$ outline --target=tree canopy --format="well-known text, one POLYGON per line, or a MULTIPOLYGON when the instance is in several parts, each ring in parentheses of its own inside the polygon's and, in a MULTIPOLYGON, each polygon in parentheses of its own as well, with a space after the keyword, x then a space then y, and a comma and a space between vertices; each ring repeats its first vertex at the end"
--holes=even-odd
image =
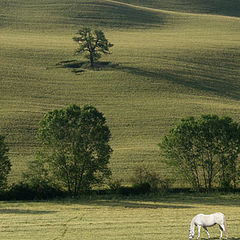
POLYGON ((174 166, 176 170, 180 172, 191 185, 196 189, 204 188, 208 190, 211 190, 214 183, 223 188, 236 187, 236 182, 239 175, 239 163, 238 156, 240 152, 240 125, 232 120, 230 117, 219 117, 216 115, 203 115, 197 119, 193 117, 182 119, 176 127, 170 130, 159 145, 168 164, 174 166))
POLYGON ((76 51, 76 54, 82 54, 86 52, 85 57, 90 60, 91 67, 94 68, 95 62, 99 59, 101 58, 101 54, 110 54, 110 48, 114 45, 108 41, 105 36, 105 35, 102 30, 94 30, 94 31, 89 28, 82 28, 76 33, 80 36, 74 37, 73 40, 78 43, 79 46, 76 51))
POLYGON ((109 177, 111 173, 107 165, 108 165, 112 150, 109 144, 109 142, 111 135, 109 128, 106 124, 106 120, 102 113, 92 106, 85 106, 82 108, 76 105, 72 105, 64 109, 56 110, 47 113, 39 123, 39 139, 42 145, 42 148, 38 155, 38 158, 35 162, 35 172, 38 172, 39 166, 43 169, 41 177, 51 181, 58 185, 67 189, 71 194, 75 196, 79 194, 79 192, 90 189, 95 184, 103 183, 104 178, 109 177))

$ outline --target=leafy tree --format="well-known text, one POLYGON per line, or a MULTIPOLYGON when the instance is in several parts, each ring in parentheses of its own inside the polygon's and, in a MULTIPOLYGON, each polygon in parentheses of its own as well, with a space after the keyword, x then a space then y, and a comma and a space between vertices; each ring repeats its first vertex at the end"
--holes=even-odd
MULTIPOLYGON (((79 192, 90 189, 92 185, 102 183, 105 178, 110 176, 111 172, 107 166, 109 161, 112 150, 109 144, 110 137, 111 135, 105 119, 102 113, 92 106, 85 106, 81 108, 75 105, 72 105, 64 109, 56 110, 50 112, 43 117, 39 124, 39 139, 43 147, 38 155, 38 158, 35 162, 35 171, 42 180, 43 181, 56 182, 54 183, 68 189, 68 192, 75 196, 79 194, 79 192), (39 168, 43 170, 43 174, 39 174, 39 168)), ((34 164, 32 164, 32 168, 34 168, 34 164)))
POLYGON ((110 48, 114 45, 110 43, 106 38, 102 30, 95 30, 93 31, 89 28, 82 28, 76 33, 80 36, 74 37, 73 40, 78 43, 79 47, 76 51, 76 54, 79 54, 86 53, 85 57, 90 60, 90 62, 92 69, 94 69, 94 65, 97 60, 101 58, 101 53, 106 54, 110 54, 110 48))
POLYGON ((7 183, 7 177, 10 172, 11 168, 11 164, 9 159, 7 155, 7 154, 9 150, 4 142, 5 138, 4 136, 0 135, 0 190, 2 190, 6 187, 7 183))
POLYGON ((179 124, 168 133, 163 139, 160 145, 162 152, 166 159, 168 164, 173 166, 182 173, 186 180, 196 189, 204 188, 211 191, 213 183, 217 181, 218 185, 224 188, 236 187, 236 183, 238 175, 238 170, 239 166, 238 161, 238 156, 240 152, 240 125, 228 117, 224 117, 220 118, 215 115, 202 115, 198 120, 191 117, 181 120, 179 124))

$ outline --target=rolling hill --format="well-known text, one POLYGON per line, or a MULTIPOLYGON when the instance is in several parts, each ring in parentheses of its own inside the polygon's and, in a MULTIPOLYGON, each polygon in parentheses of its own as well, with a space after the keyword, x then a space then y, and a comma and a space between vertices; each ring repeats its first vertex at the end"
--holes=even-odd
POLYGON ((39 121, 47 111, 74 103, 79 105, 92 104, 105 114, 112 133, 112 147, 114 151, 111 161, 111 167, 115 177, 123 178, 127 183, 136 164, 148 164, 164 174, 166 170, 162 164, 157 144, 161 141, 162 136, 182 118, 190 115, 197 116, 206 113, 212 113, 231 116, 234 120, 239 121, 240 99, 240 21, 237 0, 226 1, 205 1, 185 0, 179 5, 176 0, 166 1, 123 0, 119 1, 95 0, 1 0, 0 5, 0 22, 1 106, 0 124, 1 134, 6 135, 10 150, 10 156, 13 166, 11 181, 17 181, 26 167, 27 161, 33 159, 38 146, 35 136, 39 121), (79 28, 85 26, 102 29, 110 41, 114 43, 113 54, 102 58, 104 65, 100 71, 81 70, 80 66, 83 59, 74 55, 76 44, 71 40, 79 28), (80 64, 67 64, 76 61, 80 64))
POLYGON ((240 7, 239 0, 231 0, 227 1, 223 0, 200 0, 202 1, 194 0, 160 0, 162 1, 156 0, 146 0, 148 1, 140 0, 121 0, 121 2, 129 3, 132 4, 140 6, 144 6, 154 8, 165 10, 176 11, 180 12, 193 13, 203 13, 219 15, 231 16, 240 17, 240 7))

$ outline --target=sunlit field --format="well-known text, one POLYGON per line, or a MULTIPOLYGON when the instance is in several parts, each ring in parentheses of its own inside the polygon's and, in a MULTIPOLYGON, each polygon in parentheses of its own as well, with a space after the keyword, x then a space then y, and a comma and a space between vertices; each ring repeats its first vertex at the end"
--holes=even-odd
MULTIPOLYGON (((178 239, 183 240, 188 238, 190 222, 195 215, 202 212, 208 214, 221 211, 226 215, 226 219, 228 230, 230 240, 235 240, 240 239, 239 232, 240 219, 236 214, 239 210, 239 195, 214 195, 206 196, 202 195, 198 196, 190 195, 171 195, 167 197, 157 197, 145 199, 141 198, 122 198, 111 200, 94 198, 74 201, 72 200, 45 202, 5 202, 0 203, 0 218, 1 224, 0 235, 1 239, 12 240, 31 240, 35 239, 48 240, 66 239, 70 240, 83 239, 89 240, 94 239, 124 239, 128 240, 139 239, 178 239)), ((212 239, 218 239, 221 234, 217 225, 208 229, 212 239)), ((202 239, 207 239, 207 235, 202 228, 201 235, 202 239)))
MULTIPOLYGON (((146 164, 163 174, 167 171, 161 161, 158 145, 161 139, 180 119, 191 115, 196 116, 209 113, 229 116, 239 122, 240 98, 240 19, 232 5, 237 1, 231 1, 230 8, 220 12, 206 5, 200 9, 196 4, 188 11, 177 4, 173 0, 168 8, 166 0, 162 6, 153 1, 122 1, 133 5, 125 5, 113 1, 95 0, 89 1, 77 0, 2 0, 0 4, 0 55, 1 73, 0 124, 1 134, 5 134, 10 150, 10 159, 13 165, 9 182, 15 182, 20 179, 28 161, 33 159, 38 146, 35 136, 37 131, 39 121, 47 111, 73 104, 92 104, 104 113, 112 133, 111 145, 114 151, 110 163, 114 178, 121 178, 128 183, 135 167, 140 164, 146 164), (76 46, 72 39, 78 29, 84 26, 103 29, 107 38, 114 44, 112 55, 103 57, 100 69, 95 71, 80 68, 84 58, 73 55, 76 46)), ((129 227, 130 238, 123 234, 127 230, 119 225, 121 218, 112 224, 119 227, 118 231, 123 239, 141 239, 141 235, 136 235, 141 224, 136 228, 129 227)), ((62 222, 56 227, 60 229, 71 216, 61 219, 66 213, 56 212, 52 214, 31 214, 42 222, 41 218, 54 216, 62 222)), ((79 220, 81 213, 77 219, 73 219, 71 227, 79 234, 76 226, 82 221, 90 226, 91 220, 79 220)), ((161 233, 158 219, 154 225, 152 239, 157 239, 161 233)), ((108 209, 125 214, 121 207, 103 206, 108 220, 108 209)), ((140 218, 152 209, 143 208, 136 219, 140 218)), ((157 208, 154 212, 156 220, 163 209, 157 208)), ((190 216, 193 211, 183 208, 178 212, 187 211, 190 216)), ((52 232, 47 239, 58 239, 52 232)), ((144 224, 147 232, 147 222, 153 218, 149 217, 144 224)), ((179 227, 179 237, 185 237, 179 227)), ((40 229, 38 234, 47 234, 40 229)), ((185 228, 186 221, 179 226, 185 228)), ((91 239, 91 236, 84 235, 86 239, 91 239)), ((48 211, 53 211, 50 203, 48 211)), ((163 208, 167 215, 168 208, 163 208)), ((169 240, 173 231, 168 234, 169 240)), ((108 236, 109 240, 115 236, 108 236)), ((225 3, 219 0, 219 4, 225 3)), ((93 209, 97 206, 89 206, 93 209)))

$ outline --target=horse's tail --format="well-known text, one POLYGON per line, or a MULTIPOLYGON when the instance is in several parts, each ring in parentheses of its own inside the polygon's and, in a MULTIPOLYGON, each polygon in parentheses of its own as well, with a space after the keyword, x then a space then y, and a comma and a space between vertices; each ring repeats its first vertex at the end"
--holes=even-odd
POLYGON ((228 234, 226 224, 226 219, 224 215, 224 223, 223 221, 224 227, 226 229, 224 229, 226 237, 227 238, 228 238, 228 234))

